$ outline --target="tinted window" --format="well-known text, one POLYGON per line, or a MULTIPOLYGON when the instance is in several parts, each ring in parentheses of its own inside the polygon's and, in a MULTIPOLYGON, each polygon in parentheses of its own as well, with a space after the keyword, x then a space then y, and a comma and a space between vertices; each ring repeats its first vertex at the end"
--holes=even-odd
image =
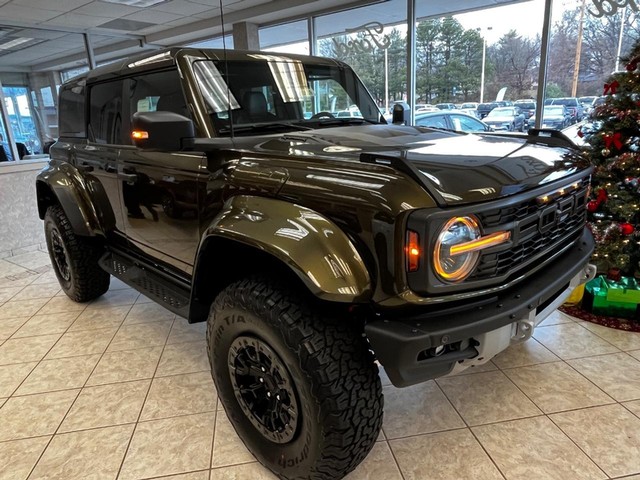
POLYGON ((97 143, 108 144, 122 144, 122 90, 123 80, 109 82, 95 85, 90 88, 90 138, 97 143))
POLYGON ((63 85, 60 90, 59 107, 59 137, 72 137, 81 138, 86 137, 85 87, 84 80, 80 82, 75 82, 67 85, 63 85))
POLYGON ((471 132, 476 132, 485 131, 485 125, 479 121, 472 118, 461 115, 452 115, 450 118, 456 131, 471 132))
POLYGON ((431 116, 423 117, 416 119, 416 123, 418 126, 433 127, 447 129, 449 128, 446 121, 444 115, 435 115, 431 116))
POLYGON ((554 99, 552 103, 554 105, 576 106, 578 102, 576 98, 561 98, 559 99, 554 99))
POLYGON ((534 109, 536 108, 535 103, 531 102, 516 102, 516 104, 519 108, 526 109, 534 109))

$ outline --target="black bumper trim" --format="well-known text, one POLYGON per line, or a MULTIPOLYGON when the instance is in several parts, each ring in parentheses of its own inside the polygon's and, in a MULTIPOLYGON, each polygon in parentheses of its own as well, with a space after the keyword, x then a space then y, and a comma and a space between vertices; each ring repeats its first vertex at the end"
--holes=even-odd
MULTIPOLYGON (((448 356, 457 352, 418 361, 418 355, 425 350, 442 345, 449 345, 496 329, 528 316, 530 311, 544 305, 561 293, 567 286, 572 278, 580 272, 588 262, 594 247, 594 242, 591 233, 585 229, 580 239, 568 250, 554 262, 512 288, 497 295, 484 305, 463 310, 420 314, 402 318, 382 317, 365 325, 365 332, 378 359, 383 366, 393 384, 398 387, 408 386, 447 374, 452 370, 461 355, 448 356)), ((476 355, 468 349, 466 359, 476 355)))

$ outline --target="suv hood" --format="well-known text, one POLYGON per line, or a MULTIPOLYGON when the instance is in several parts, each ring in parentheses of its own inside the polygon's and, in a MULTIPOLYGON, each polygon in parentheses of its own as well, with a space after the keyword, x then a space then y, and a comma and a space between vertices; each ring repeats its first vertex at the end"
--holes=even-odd
MULTIPOLYGON (((403 164, 413 171, 430 194, 440 205, 446 206, 492 200, 516 194, 567 177, 588 166, 587 162, 573 148, 551 147, 543 144, 545 138, 490 135, 478 135, 460 134, 415 127, 380 125, 368 125, 321 129, 270 136, 268 141, 252 146, 259 151, 271 153, 286 153, 290 157, 298 157, 308 163, 310 155, 327 159, 361 161, 400 165, 399 170, 403 164)), ((238 143, 243 144, 251 139, 235 137, 238 143)))

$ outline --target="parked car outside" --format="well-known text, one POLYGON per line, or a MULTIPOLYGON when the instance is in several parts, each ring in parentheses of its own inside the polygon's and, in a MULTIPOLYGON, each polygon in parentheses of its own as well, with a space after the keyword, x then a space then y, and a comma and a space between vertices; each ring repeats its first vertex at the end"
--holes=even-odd
POLYGON ((416 113, 419 112, 438 111, 439 109, 435 106, 431 104, 424 104, 420 103, 422 104, 417 104, 415 105, 415 109, 416 113))
POLYGON ((344 110, 336 113, 335 116, 339 118, 347 118, 345 117, 354 118, 363 118, 361 113, 359 111, 349 110, 344 110))
POLYGON ((495 102, 489 102, 487 103, 482 103, 478 105, 477 110, 479 118, 481 119, 488 115, 488 113, 492 111, 495 108, 499 105, 495 102))
POLYGON ((530 126, 534 123, 529 120, 536 114, 536 101, 532 99, 522 99, 514 101, 514 105, 521 109, 522 113, 524 114, 526 126, 530 126))
POLYGON ((453 110, 457 109, 456 105, 452 103, 440 103, 436 104, 436 107, 441 110, 453 110))
POLYGON ((582 96, 584 97, 579 97, 579 101, 582 105, 584 109, 584 115, 586 116, 590 114, 594 107, 594 103, 598 98, 598 96, 582 96))
POLYGON ((477 110, 479 103, 477 102, 467 102, 462 104, 460 108, 463 109, 472 109, 477 110))
MULTIPOLYGON (((548 105, 543 107, 543 116, 541 126, 543 128, 547 128, 561 130, 572 124, 570 112, 568 110, 564 105, 548 105)), ((536 116, 530 118, 530 125, 533 126, 536 120, 536 116)))
POLYGON ((457 110, 442 110, 444 111, 422 113, 415 116, 415 125, 420 126, 450 130, 459 132, 474 133, 492 131, 491 127, 474 117, 463 113, 457 110))
POLYGON ((458 110, 458 111, 479 119, 479 115, 478 114, 477 109, 473 108, 462 108, 458 110))
POLYGON ((496 107, 483 119, 486 124, 490 126, 495 130, 518 131, 524 131, 525 127, 525 121, 524 116, 518 107, 496 107))
POLYGON ((545 105, 562 105, 566 106, 569 111, 571 115, 571 123, 576 123, 582 121, 584 114, 584 109, 582 105, 576 97, 563 97, 561 98, 554 98, 545 100, 545 105))
POLYGON ((595 109, 599 106, 604 104, 606 102, 607 96, 601 96, 594 100, 591 111, 589 113, 589 118, 592 118, 593 113, 595 109))

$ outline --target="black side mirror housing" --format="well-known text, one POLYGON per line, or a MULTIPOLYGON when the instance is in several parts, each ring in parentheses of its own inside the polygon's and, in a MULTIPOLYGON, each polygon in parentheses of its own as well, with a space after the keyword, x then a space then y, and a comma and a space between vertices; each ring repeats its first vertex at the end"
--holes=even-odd
POLYGON ((410 109, 404 107, 401 103, 396 103, 393 108, 392 115, 392 123, 400 125, 407 125, 410 120, 410 109))
POLYGON ((133 114, 131 123, 132 127, 131 135, 134 143, 138 148, 151 150, 172 151, 178 151, 194 146, 195 130, 193 122, 188 118, 173 112, 163 111, 155 111, 153 112, 138 112, 133 114))

